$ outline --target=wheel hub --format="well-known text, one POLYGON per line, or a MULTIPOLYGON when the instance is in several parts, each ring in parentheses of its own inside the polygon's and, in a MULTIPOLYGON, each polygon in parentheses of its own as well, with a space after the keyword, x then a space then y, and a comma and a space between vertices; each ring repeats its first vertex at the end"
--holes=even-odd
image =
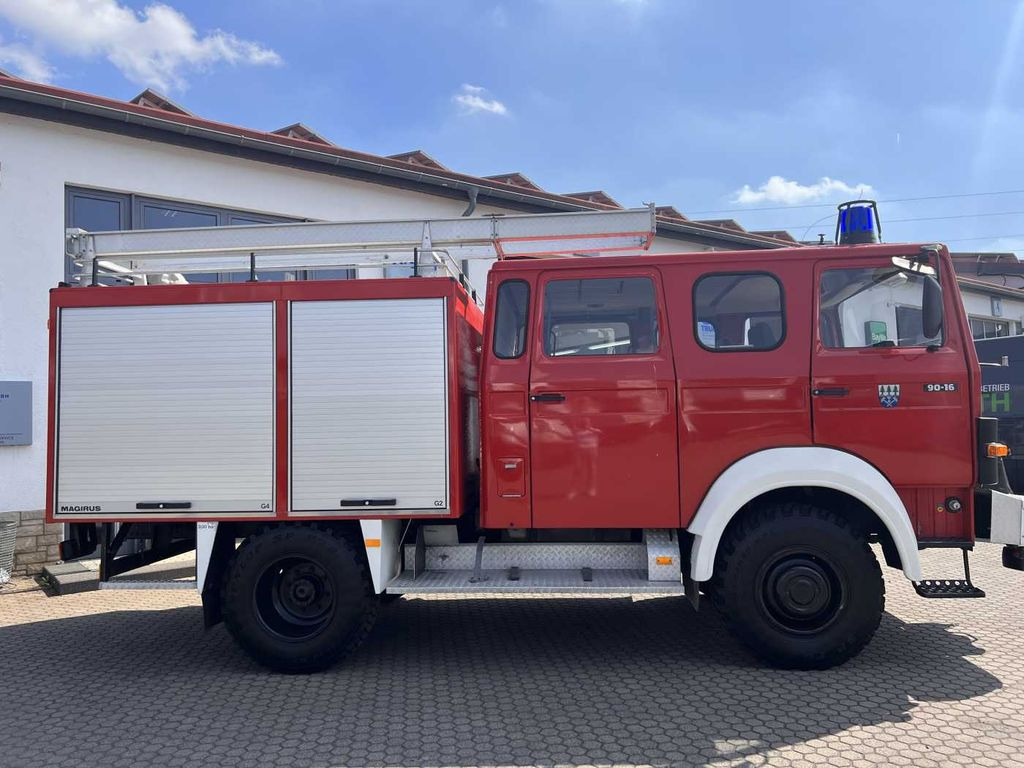
POLYGON ((331 579, 324 568, 312 560, 301 558, 285 558, 269 565, 259 579, 254 597, 257 613, 264 626, 275 634, 293 640, 307 639, 318 633, 329 621, 335 610, 335 597, 331 579))
POLYGON ((777 557, 765 567, 761 581, 761 602, 766 612, 773 622, 787 631, 798 633, 811 633, 821 631, 835 619, 842 607, 845 586, 837 570, 826 559, 808 552, 790 552, 777 557))

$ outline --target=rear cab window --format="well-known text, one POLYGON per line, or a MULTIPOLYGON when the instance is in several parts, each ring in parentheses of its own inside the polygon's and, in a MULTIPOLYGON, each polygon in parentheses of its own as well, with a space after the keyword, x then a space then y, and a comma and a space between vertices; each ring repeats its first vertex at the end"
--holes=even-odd
POLYGON ((658 351, 660 331, 654 281, 649 277, 600 277, 577 279, 556 279, 548 282, 544 290, 543 343, 544 354, 551 357, 612 356, 653 354, 658 351))
POLYGON ((743 273, 709 273, 701 276, 694 285, 693 303, 694 311, 694 335, 699 345, 705 349, 716 352, 753 352, 774 350, 781 345, 786 335, 786 327, 781 283, 774 275, 764 272, 747 272, 743 273))

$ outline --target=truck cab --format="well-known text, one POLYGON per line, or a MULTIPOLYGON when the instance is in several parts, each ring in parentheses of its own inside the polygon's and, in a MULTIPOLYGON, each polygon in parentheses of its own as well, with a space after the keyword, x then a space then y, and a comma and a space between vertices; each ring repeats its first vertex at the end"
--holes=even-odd
POLYGON ((490 271, 483 371, 483 526, 517 528, 688 528, 714 483, 731 465, 765 451, 799 447, 854 456, 886 477, 906 509, 919 544, 971 542, 979 368, 955 287, 942 293, 940 285, 956 286, 944 250, 887 245, 665 256, 499 263, 490 271), (940 328, 925 328, 926 289, 934 282, 936 300, 940 328))

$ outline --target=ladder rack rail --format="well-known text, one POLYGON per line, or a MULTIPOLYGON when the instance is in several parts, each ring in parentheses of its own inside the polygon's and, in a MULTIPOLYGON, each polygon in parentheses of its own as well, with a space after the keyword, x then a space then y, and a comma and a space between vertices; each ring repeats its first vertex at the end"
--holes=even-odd
POLYGON ((262 270, 412 266, 414 273, 430 274, 432 270, 461 275, 458 260, 529 258, 647 250, 655 234, 654 205, 644 208, 610 211, 382 221, 318 222, 107 232, 66 231, 66 252, 73 266, 73 283, 95 285, 101 272, 131 283, 152 274, 187 274, 202 272, 250 272, 262 270))

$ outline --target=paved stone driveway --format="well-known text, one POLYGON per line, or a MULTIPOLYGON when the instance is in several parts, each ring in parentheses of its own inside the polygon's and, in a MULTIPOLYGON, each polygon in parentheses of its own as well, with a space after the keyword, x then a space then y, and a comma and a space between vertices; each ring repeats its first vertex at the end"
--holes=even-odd
MULTIPOLYGON (((325 674, 292 677, 275 675, 255 666, 233 646, 222 627, 204 633, 197 599, 191 592, 111 590, 59 598, 34 593, 0 596, 0 766, 173 766, 492 765, 614 764, 1024 766, 1024 574, 1001 569, 998 547, 981 546, 973 558, 976 582, 990 593, 985 601, 920 600, 900 575, 886 569, 889 612, 869 649, 844 667, 826 672, 784 672, 763 668, 736 645, 710 609, 694 614, 684 600, 619 598, 405 599, 388 608, 368 644, 345 664, 325 674)), ((954 576, 957 552, 925 552, 926 574, 954 576)))

